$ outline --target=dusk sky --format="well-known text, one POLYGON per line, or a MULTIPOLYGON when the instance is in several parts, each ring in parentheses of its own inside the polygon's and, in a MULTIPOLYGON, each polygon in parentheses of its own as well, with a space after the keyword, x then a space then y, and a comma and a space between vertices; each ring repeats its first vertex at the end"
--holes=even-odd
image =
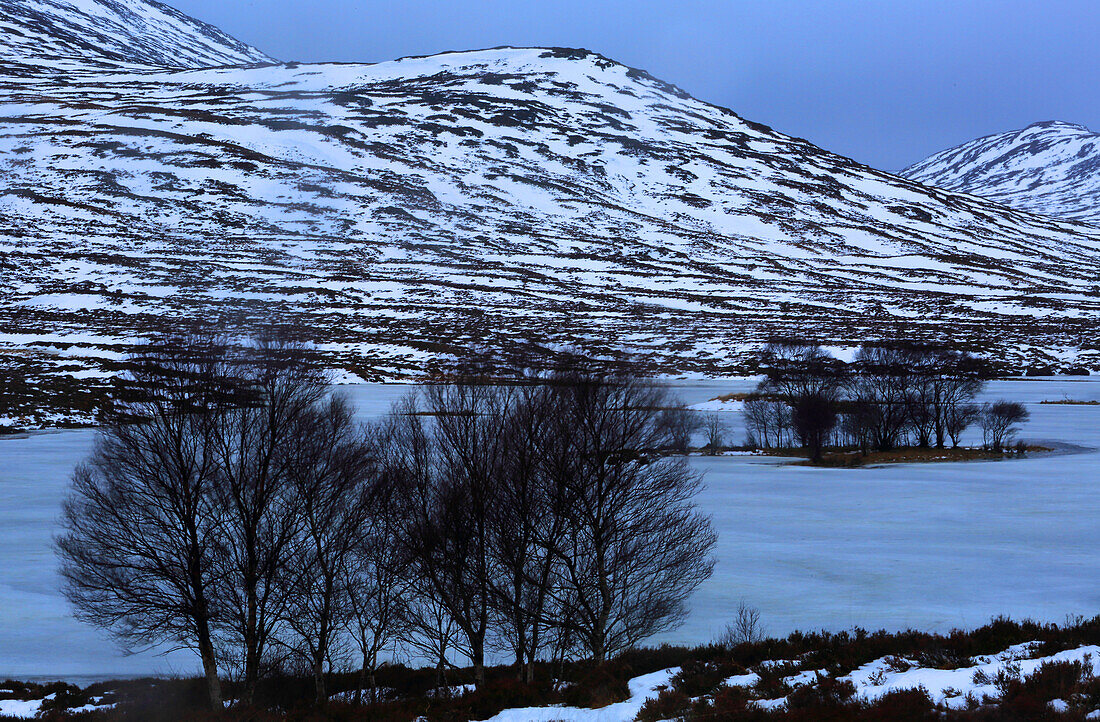
POLYGON ((674 83, 702 100, 725 106, 746 117, 885 170, 899 170, 931 153, 983 135, 1019 128, 1036 121, 1062 120, 1100 128, 1100 5, 1096 0, 909 0, 756 0, 752 2, 706 0, 169 0, 175 7, 220 28, 282 60, 379 62, 403 56, 506 45, 585 47, 674 83))

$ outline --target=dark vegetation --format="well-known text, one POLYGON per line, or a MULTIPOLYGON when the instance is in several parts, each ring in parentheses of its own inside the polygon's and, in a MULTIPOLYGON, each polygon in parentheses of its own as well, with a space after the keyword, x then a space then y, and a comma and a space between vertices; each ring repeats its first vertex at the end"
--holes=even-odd
POLYGON ((863 346, 850 364, 842 362, 816 346, 797 342, 775 342, 766 347, 761 366, 766 377, 756 392, 745 399, 745 417, 749 446, 770 449, 801 448, 814 463, 824 462, 827 451, 854 452, 860 456, 909 448, 930 449, 958 448, 963 432, 975 424, 983 429, 984 449, 998 455, 1008 447, 1029 415, 1023 404, 1006 400, 978 406, 973 400, 995 372, 979 358, 953 350, 911 345, 863 346))
POLYGON ((971 666, 975 656, 994 654, 1018 643, 1037 642, 1036 657, 1100 642, 1100 616, 1089 620, 1072 620, 1062 627, 998 618, 988 625, 970 632, 954 632, 945 636, 913 631, 894 634, 857 630, 841 633, 793 634, 785 640, 770 640, 732 647, 715 646, 697 649, 669 687, 645 706, 638 719, 647 722, 666 719, 751 721, 822 720, 1080 720, 1100 706, 1100 680, 1088 665, 1077 662, 1045 663, 1029 677, 1006 672, 991 680, 975 680, 996 685, 997 696, 985 699, 970 699, 961 711, 937 706, 924 689, 900 690, 873 701, 859 698, 852 683, 837 678, 875 659, 895 657, 902 666, 909 659, 926 668, 953 669, 971 666), (824 670, 812 684, 791 688, 782 680, 795 672, 795 666, 758 667, 764 660, 794 660, 801 669, 824 670), (731 676, 744 674, 751 667, 761 678, 753 687, 729 687, 722 683, 731 676), (786 708, 767 712, 750 704, 751 699, 773 699, 787 697, 786 708), (1052 700, 1066 701, 1068 709, 1059 711, 1049 705, 1052 700))
MULTIPOLYGON (((1028 678, 1009 674, 990 680, 997 688, 997 699, 975 699, 967 710, 938 709, 923 689, 896 692, 872 703, 856 698, 851 684, 834 679, 874 660, 891 656, 916 662, 923 667, 949 669, 970 666, 975 656, 995 654, 1023 642, 1039 642, 1034 654, 1041 656, 1100 642, 1100 616, 1089 620, 1075 619, 1061 626, 1000 618, 976 630, 938 635, 915 631, 897 633, 854 631, 837 633, 795 633, 786 638, 738 642, 730 640, 695 648, 669 647, 627 649, 601 664, 585 661, 538 665, 537 681, 529 684, 516 679, 513 666, 487 667, 485 685, 465 694, 441 694, 435 687, 434 670, 388 665, 377 670, 383 700, 358 706, 333 700, 324 711, 313 706, 310 675, 273 675, 261 680, 257 696, 268 704, 263 708, 236 708, 217 713, 203 711, 206 692, 203 679, 143 680, 98 683, 82 690, 65 684, 31 685, 15 682, 0 683, 0 689, 13 690, 0 698, 39 699, 52 692, 59 696, 47 704, 47 719, 83 719, 99 721, 256 720, 411 721, 418 718, 444 722, 487 718, 504 708, 555 704, 596 708, 627 697, 626 681, 639 675, 679 667, 669 687, 646 705, 638 719, 653 720, 965 720, 1007 722, 1021 720, 1081 720, 1100 705, 1100 681, 1081 663, 1048 663, 1028 678), (791 689, 783 681, 796 668, 827 671, 815 684, 791 689), (93 701, 117 704, 114 709, 67 716, 59 711, 93 701), (749 705, 750 699, 772 699, 787 696, 787 709, 768 712, 749 705), (761 677, 752 687, 728 687, 723 681, 751 670, 761 677), (1060 713, 1047 704, 1056 698, 1067 702, 1070 708, 1060 713), (764 667, 763 661, 793 660, 793 664, 764 667)), ((333 693, 355 692, 356 672, 328 675, 333 693)), ((449 672, 451 684, 472 683, 476 672, 469 666, 449 672)), ((232 681, 225 689, 232 697, 238 689, 232 681)))
POLYGON ((712 572, 715 532, 692 502, 702 480, 669 450, 682 441, 681 406, 666 391, 630 376, 573 365, 507 385, 482 383, 478 374, 461 374, 406 398, 380 423, 363 426, 296 344, 265 341, 241 348, 206 336, 157 341, 136 358, 91 456, 75 473, 57 545, 67 594, 79 618, 111 632, 123 645, 193 649, 203 667, 203 683, 168 683, 189 705, 222 712, 226 701, 238 710, 307 707, 317 710, 373 705, 416 708, 419 702, 392 701, 386 685, 416 686, 417 694, 467 681, 478 687, 463 703, 489 707, 531 697, 570 670, 579 683, 560 693, 579 702, 610 701, 622 693, 620 678, 608 673, 608 660, 682 621, 687 597, 712 572), (428 661, 430 670, 396 673, 382 663, 395 657, 428 661), (507 679, 490 681, 489 654, 514 659, 507 679), (334 702, 334 690, 351 694, 334 702))

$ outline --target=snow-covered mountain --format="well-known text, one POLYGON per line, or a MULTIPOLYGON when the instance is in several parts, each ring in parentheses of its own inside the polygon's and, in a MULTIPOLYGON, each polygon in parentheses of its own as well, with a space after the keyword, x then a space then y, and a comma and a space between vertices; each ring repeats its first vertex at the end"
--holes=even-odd
POLYGON ((191 18, 168 6, 154 0, 0 0, 0 63, 22 64, 51 69, 71 70, 79 64, 86 66, 149 65, 170 68, 188 68, 273 62, 271 58, 214 27, 191 18))
POLYGON ((981 196, 1017 209, 1068 219, 1100 224, 1100 135, 1083 126, 1064 122, 1052 121, 1033 124, 1024 129, 984 137, 938 153, 902 171, 901 175, 919 182, 953 191, 981 196))
POLYGON ((91 377, 111 373, 127 348, 152 330, 201 318, 239 331, 275 325, 293 329, 326 348, 334 365, 368 378, 420 374, 456 354, 576 347, 599 354, 629 353, 661 372, 731 373, 742 371, 754 348, 775 335, 803 335, 839 347, 877 338, 935 339, 985 351, 1020 368, 1027 364, 1100 363, 1093 334, 1100 311, 1100 231, 932 188, 857 164, 701 101, 644 73, 583 50, 505 48, 364 65, 330 64, 173 70, 149 68, 0 74, 0 289, 0 342, 39 385, 85 392, 91 377))

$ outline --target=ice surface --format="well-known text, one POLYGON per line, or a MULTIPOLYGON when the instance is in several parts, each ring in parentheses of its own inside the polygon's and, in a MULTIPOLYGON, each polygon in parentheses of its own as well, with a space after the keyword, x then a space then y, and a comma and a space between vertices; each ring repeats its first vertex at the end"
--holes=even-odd
MULTIPOLYGON (((698 501, 720 530, 716 575, 693 596, 687 624, 656 641, 702 643, 721 633, 742 600, 760 609, 768 633, 780 635, 795 629, 912 628, 933 631, 979 626, 998 613, 1060 622, 1066 614, 1094 614, 1100 607, 1100 554, 1095 520, 1100 516, 1100 406, 1040 405, 1041 400, 1100 400, 1100 379, 1007 381, 991 384, 986 397, 1026 401, 1033 417, 1024 434, 1026 439, 1090 447, 1085 451, 1007 461, 900 465, 853 470, 815 469, 750 455, 692 459, 693 466, 706 473, 707 489, 698 501)), ((84 429, 0 440, 0 678, 108 676, 195 671, 191 654, 122 656, 103 635, 74 621, 58 591, 51 539, 71 469, 88 451, 95 433, 84 429)), ((382 414, 411 386, 367 384, 343 387, 367 417, 382 414)), ((703 403, 721 394, 752 390, 753 381, 672 381, 688 404, 703 403)), ((731 440, 744 436, 738 412, 728 412, 731 440)))

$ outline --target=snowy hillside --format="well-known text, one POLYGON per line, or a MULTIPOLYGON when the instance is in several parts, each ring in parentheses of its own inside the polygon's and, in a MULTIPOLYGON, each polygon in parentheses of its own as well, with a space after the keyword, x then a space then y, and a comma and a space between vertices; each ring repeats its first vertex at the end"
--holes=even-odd
POLYGON ((1100 223, 1100 135, 1080 125, 1054 121, 1033 124, 1024 129, 984 137, 938 153, 902 171, 902 175, 913 180, 952 191, 978 195, 1015 208, 1061 218, 1100 223))
POLYGON ((273 62, 259 51, 234 39, 212 26, 195 20, 156 0, 0 0, 0 36, 4 37, 0 51, 0 64, 14 63, 51 68, 73 68, 73 61, 96 66, 126 64, 188 68, 273 62))
MULTIPOLYGON (((0 345, 37 380, 61 368, 92 378, 111 372, 124 349, 150 331, 191 319, 216 320, 237 331, 282 324, 323 345, 335 365, 369 378, 421 374, 435 363, 469 352, 574 346, 596 353, 626 352, 650 362, 653 372, 740 372, 756 346, 776 334, 810 335, 834 346, 875 338, 936 338, 989 352, 1014 364, 1100 363, 1090 339, 1100 310, 1100 231, 929 188, 864 166, 744 119, 592 52, 556 49, 498 49, 364 65, 330 64, 155 71, 19 72, 0 77, 0 215, 0 288, 0 345)), ((46 32, 35 22, 20 32, 46 32)))

